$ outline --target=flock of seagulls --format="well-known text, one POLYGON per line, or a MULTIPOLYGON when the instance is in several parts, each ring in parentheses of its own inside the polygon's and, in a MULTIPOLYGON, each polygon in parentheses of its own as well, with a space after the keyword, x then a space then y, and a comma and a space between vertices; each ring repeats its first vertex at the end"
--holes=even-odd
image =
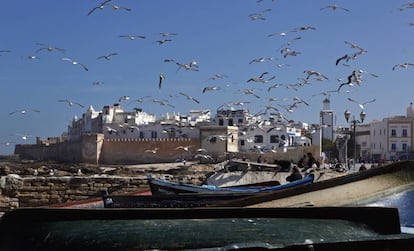
MULTIPOLYGON (((296 110, 310 105, 310 98, 322 95, 327 97, 340 94, 348 95, 357 88, 363 87, 368 78, 380 76, 359 68, 354 68, 353 63, 368 54, 369 48, 365 48, 353 42, 356 37, 343 41, 344 50, 331 57, 333 67, 342 68, 346 71, 342 79, 337 79, 338 84, 335 83, 335 77, 324 73, 322 69, 301 69, 295 81, 288 81, 281 79, 276 71, 283 71, 284 67, 292 69, 296 67, 295 62, 308 53, 300 48, 300 43, 305 43, 308 35, 319 31, 320 27, 306 24, 281 31, 273 32, 264 31, 263 39, 268 39, 274 41, 273 55, 262 55, 255 57, 251 57, 244 63, 249 67, 256 69, 263 67, 258 73, 244 79, 241 84, 232 82, 234 77, 224 73, 214 73, 206 76, 204 70, 204 63, 197 57, 184 59, 166 58, 161 61, 175 70, 175 75, 198 74, 204 79, 200 81, 199 94, 187 92, 186 90, 176 88, 175 93, 169 93, 162 97, 148 96, 132 97, 132 93, 119 97, 118 102, 129 101, 128 105, 150 103, 171 108, 177 107, 171 97, 183 97, 192 104, 203 105, 203 99, 197 95, 209 95, 214 99, 217 92, 231 91, 227 98, 240 100, 222 100, 223 105, 218 108, 233 109, 244 108, 252 103, 261 104, 260 109, 256 114, 264 116, 275 116, 285 119, 296 110), (310 86, 310 90, 305 92, 312 92, 312 86, 316 83, 326 84, 327 89, 321 92, 309 93, 305 96, 301 90, 310 86), (278 95, 283 91, 294 92, 293 99, 278 95)), ((27 59, 37 59, 52 55, 57 55, 61 61, 75 65, 86 72, 93 72, 87 65, 65 55, 69 51, 65 48, 47 43, 35 43, 35 48, 27 59)), ((116 11, 120 14, 133 12, 132 8, 119 5, 116 0, 104 0, 84 10, 88 20, 100 15, 106 15, 110 12, 116 11)), ((158 90, 158 94, 165 94, 164 90, 173 85, 171 71, 161 69, 154 74, 152 85, 158 90)), ((175 32, 156 32, 156 37, 151 41, 154 48, 168 48, 168 43, 178 43, 179 34, 175 32)), ((245 18, 255 24, 260 29, 260 25, 267 21, 277 13, 272 8, 263 8, 250 14, 246 13, 245 18)), ((143 41, 148 41, 149 35, 131 31, 114 35, 118 41, 124 39, 123 43, 139 44, 143 41)), ((107 64, 122 58, 123 52, 115 48, 109 53, 104 53, 93 56, 92 59, 101 60, 107 64)), ((314 8, 322 14, 330 11, 346 15, 353 10, 344 6, 332 4, 314 8)), ((371 97, 368 102, 359 102, 353 97, 345 97, 349 102, 357 104, 362 110, 366 109, 367 105, 377 100, 371 97)), ((391 70, 406 69, 414 65, 414 63, 404 62, 389 66, 391 70)), ((61 99, 57 102, 65 103, 71 107, 85 108, 83 104, 67 99, 61 99)), ((12 115, 16 114, 37 113, 41 111, 34 109, 22 109, 8 113, 12 115)), ((396 9, 406 11, 414 8, 414 2, 405 4, 396 9)), ((0 48, 0 59, 13 52, 12 50, 0 48)), ((227 139, 228 135, 215 135, 210 141, 227 139)), ((108 82, 90 80, 90 84, 97 86, 108 82)), ((258 4, 265 4, 265 0, 257 0, 258 4)), ((114 128, 107 128, 110 132, 116 132, 114 128)), ((150 88, 152 83, 148 83, 144 88, 150 88)), ((275 5, 276 0, 268 1, 275 5)), ((150 149, 153 154, 158 150, 150 149)))

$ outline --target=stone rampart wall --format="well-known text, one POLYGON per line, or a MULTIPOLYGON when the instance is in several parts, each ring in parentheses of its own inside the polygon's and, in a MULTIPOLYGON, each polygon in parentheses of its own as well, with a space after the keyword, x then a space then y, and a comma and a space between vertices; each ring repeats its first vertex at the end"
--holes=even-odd
POLYGON ((136 192, 136 191, 148 189, 148 183, 145 176, 127 177, 44 177, 22 178, 6 176, 2 178, 2 187, 0 190, 0 212, 5 212, 20 207, 29 207, 48 206, 54 204, 73 202, 87 199, 100 197, 102 190, 117 194, 136 192))
POLYGON ((171 162, 180 157, 189 158, 194 155, 195 151, 200 147, 200 143, 198 139, 181 139, 175 138, 167 139, 104 139, 98 135, 85 135, 81 141, 71 142, 65 142, 49 145, 49 146, 37 144, 29 145, 15 145, 15 153, 24 159, 45 160, 55 160, 65 162, 74 162, 112 164, 127 164, 154 163, 171 162), (182 149, 175 149, 180 146, 191 146, 188 152, 182 149), (149 152, 149 150, 157 149, 156 154, 149 152))
POLYGON ((199 140, 193 139, 185 139, 167 138, 165 139, 111 139, 105 140, 102 146, 100 158, 100 163, 110 164, 111 163, 122 163, 126 164, 141 163, 154 163, 173 162, 178 158, 184 158, 188 159, 192 157, 200 146, 199 140), (191 146, 187 152, 179 146, 186 147, 191 146), (156 149, 156 154, 150 151, 156 149))

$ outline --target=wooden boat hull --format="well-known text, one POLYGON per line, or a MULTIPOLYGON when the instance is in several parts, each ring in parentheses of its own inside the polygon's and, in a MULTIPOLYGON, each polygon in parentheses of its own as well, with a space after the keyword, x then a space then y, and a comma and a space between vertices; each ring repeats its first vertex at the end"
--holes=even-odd
POLYGON ((27 208, 17 209, 6 213, 0 221, 0 250, 146 250, 193 250, 220 249, 227 250, 236 248, 262 250, 268 249, 297 250, 407 250, 414 245, 414 235, 401 234, 397 208, 356 207, 322 207, 320 208, 232 208, 160 209, 71 209, 27 208))
POLYGON ((205 207, 216 204, 220 202, 228 201, 242 198, 251 195, 250 193, 246 194, 244 193, 214 194, 193 193, 189 194, 169 195, 154 195, 150 196, 130 195, 107 195, 103 196, 103 204, 105 208, 186 208, 205 207))
POLYGON ((255 194, 248 197, 234 200, 230 202, 221 202, 213 206, 222 207, 280 207, 309 205, 318 206, 332 206, 351 205, 357 202, 371 197, 384 195, 398 187, 403 188, 408 185, 414 184, 414 162, 407 161, 394 163, 386 166, 372 168, 365 171, 348 174, 346 175, 319 181, 317 177, 315 182, 306 186, 295 187, 289 189, 260 194, 255 194))
POLYGON ((292 187, 304 185, 314 182, 314 175, 310 174, 303 179, 281 185, 265 187, 231 187, 223 188, 212 186, 200 186, 188 184, 184 184, 173 182, 157 179, 149 178, 149 184, 151 191, 153 195, 172 194, 195 193, 207 193, 218 194, 241 193, 248 193, 252 194, 286 189, 292 187))

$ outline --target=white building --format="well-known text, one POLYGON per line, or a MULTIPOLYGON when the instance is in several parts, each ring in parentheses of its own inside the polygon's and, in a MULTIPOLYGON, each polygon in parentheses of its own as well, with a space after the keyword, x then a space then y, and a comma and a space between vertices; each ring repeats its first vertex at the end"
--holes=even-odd
POLYGON ((357 157, 367 161, 392 160, 397 160, 414 159, 414 154, 412 148, 414 141, 414 108, 411 102, 406 111, 406 115, 394 116, 385 118, 380 121, 376 120, 368 124, 356 125, 356 131, 357 157))

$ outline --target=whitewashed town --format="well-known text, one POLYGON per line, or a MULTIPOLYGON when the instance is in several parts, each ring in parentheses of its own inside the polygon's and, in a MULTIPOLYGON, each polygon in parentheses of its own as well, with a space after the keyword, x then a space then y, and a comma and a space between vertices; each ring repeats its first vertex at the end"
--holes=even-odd
MULTIPOLYGON (((303 122, 288 121, 280 115, 270 116, 264 118, 260 115, 251 115, 248 110, 230 107, 220 110, 213 116, 210 110, 191 110, 186 114, 177 113, 164 115, 157 119, 155 115, 147 113, 141 109, 136 108, 132 111, 127 111, 119 104, 104 106, 102 110, 95 110, 91 105, 80 118, 75 117, 62 137, 50 138, 46 140, 38 139, 36 144, 50 147, 53 143, 72 142, 79 141, 84 135, 101 134, 100 140, 160 140, 164 139, 189 140, 196 140, 200 145, 183 146, 173 146, 164 151, 171 151, 181 148, 195 156, 197 150, 209 148, 209 152, 214 152, 218 148, 207 146, 218 141, 224 141, 234 146, 224 148, 224 153, 252 153, 267 154, 275 153, 280 159, 285 154, 287 160, 293 157, 287 153, 302 147, 313 147, 320 162, 330 162, 334 160, 347 163, 355 158, 357 162, 375 162, 412 159, 411 148, 414 139, 412 134, 414 119, 414 108, 411 102, 406 110, 406 114, 384 118, 380 121, 374 121, 367 123, 361 115, 360 120, 351 121, 348 128, 339 127, 335 124, 336 116, 347 116, 341 114, 337 114, 330 109, 330 101, 327 97, 323 102, 321 111, 319 124, 310 124, 303 122), (201 134, 200 130, 211 127, 220 128, 237 128, 237 134, 227 130, 218 133, 201 134), (324 142, 333 145, 338 154, 333 153, 331 148, 324 146, 324 142), (205 139, 200 139, 202 134, 205 139)), ((142 154, 152 153, 156 155, 158 148, 144 149, 142 154)), ((24 151, 15 150, 20 154, 25 155, 24 151)), ((153 158, 150 162, 157 162, 157 158, 153 158)), ((15 149, 24 149, 18 145, 15 149)))

